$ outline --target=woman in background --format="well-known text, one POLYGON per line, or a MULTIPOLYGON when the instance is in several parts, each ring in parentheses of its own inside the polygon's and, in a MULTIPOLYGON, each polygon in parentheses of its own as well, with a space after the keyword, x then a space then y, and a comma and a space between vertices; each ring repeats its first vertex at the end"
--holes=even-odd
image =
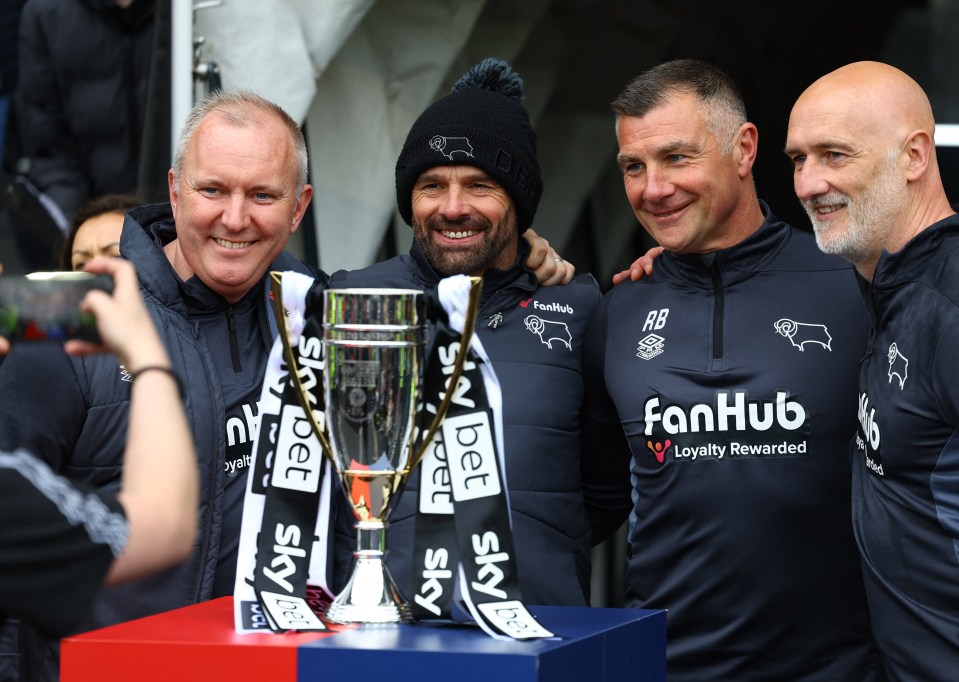
POLYGON ((72 217, 69 231, 61 256, 61 269, 66 270, 83 270, 86 263, 97 256, 118 257, 121 231, 126 213, 142 203, 134 195, 122 194, 112 194, 99 197, 84 205, 72 217))

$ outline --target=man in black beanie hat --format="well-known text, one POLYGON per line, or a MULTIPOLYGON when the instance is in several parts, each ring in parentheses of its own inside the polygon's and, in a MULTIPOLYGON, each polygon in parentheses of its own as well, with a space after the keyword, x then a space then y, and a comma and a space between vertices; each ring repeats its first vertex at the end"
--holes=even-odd
MULTIPOLYGON (((410 252, 362 270, 334 275, 333 286, 379 286, 425 288, 436 284, 442 277, 457 274, 483 275, 484 283, 477 334, 491 359, 502 388, 506 476, 520 585, 527 604, 587 605, 589 592, 591 536, 581 491, 579 418, 585 388, 579 359, 587 320, 602 295, 593 276, 581 275, 565 286, 541 287, 524 263, 530 247, 520 233, 532 224, 543 187, 536 151, 536 136, 522 103, 523 82, 505 62, 487 58, 458 81, 450 94, 430 106, 413 124, 395 167, 399 214, 413 227, 415 240, 410 252)), ((389 567, 402 591, 410 599, 418 593, 413 571, 414 523, 419 475, 416 471, 391 518, 389 567)), ((345 578, 349 552, 338 541, 336 582, 345 578)))
POLYGON ((414 230, 415 240, 425 252, 428 262, 442 274, 482 274, 487 268, 511 266, 519 245, 519 233, 531 226, 543 188, 536 153, 536 136, 522 103, 523 83, 505 62, 488 59, 475 66, 454 85, 452 93, 432 105, 414 122, 396 165, 397 204, 401 216, 414 230), (436 211, 436 202, 448 202, 442 209, 436 211))

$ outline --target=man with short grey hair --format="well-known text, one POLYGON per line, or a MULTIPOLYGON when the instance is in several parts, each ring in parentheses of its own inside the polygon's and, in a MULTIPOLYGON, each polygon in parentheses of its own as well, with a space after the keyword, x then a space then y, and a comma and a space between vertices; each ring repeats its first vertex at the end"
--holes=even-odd
MULTIPOLYGON (((196 547, 184 564, 154 578, 103 591, 85 628, 103 626, 232 593, 246 471, 256 432, 255 421, 262 379, 275 328, 265 282, 268 270, 296 270, 324 278, 284 251, 289 236, 298 228, 313 192, 303 175, 302 136, 297 125, 276 105, 249 93, 220 93, 200 105, 178 142, 177 166, 169 172, 170 203, 139 207, 128 214, 121 237, 121 255, 135 263, 141 290, 177 373, 185 379, 185 402, 197 452, 200 475, 200 534, 196 547)), ((0 387, 9 398, 0 405, 0 447, 25 446, 52 466, 96 487, 109 488, 120 479, 130 391, 130 375, 111 355, 69 359, 58 349, 17 346, 0 369, 0 387)), ((21 628, 22 678, 56 679, 56 643, 21 628)))

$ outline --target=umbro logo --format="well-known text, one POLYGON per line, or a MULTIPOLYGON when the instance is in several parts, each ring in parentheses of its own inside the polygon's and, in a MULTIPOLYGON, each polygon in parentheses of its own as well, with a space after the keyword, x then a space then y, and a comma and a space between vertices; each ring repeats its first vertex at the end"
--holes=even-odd
POLYGON ((636 356, 648 361, 664 352, 665 338, 655 333, 651 333, 639 341, 636 356))

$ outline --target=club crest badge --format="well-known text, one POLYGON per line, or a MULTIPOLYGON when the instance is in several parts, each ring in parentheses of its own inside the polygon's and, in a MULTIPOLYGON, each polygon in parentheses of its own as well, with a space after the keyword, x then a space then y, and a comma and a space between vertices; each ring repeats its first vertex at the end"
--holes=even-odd
POLYGON ((565 346, 568 350, 572 351, 572 338, 566 323, 547 320, 535 315, 529 315, 524 320, 527 330, 539 337, 542 344, 547 345, 552 351, 554 348, 553 343, 556 342, 565 346))
POLYGON ((903 390, 905 382, 908 376, 908 370, 909 360, 899 350, 897 345, 894 341, 890 346, 888 351, 887 358, 889 363, 888 374, 889 383, 893 383, 893 378, 897 378, 900 389, 903 390))
POLYGON ((467 137, 447 137, 436 135, 430 140, 429 145, 434 151, 438 151, 448 159, 453 160, 453 156, 456 152, 462 154, 464 158, 473 158, 473 148, 467 137))
POLYGON ((775 332, 788 339, 792 345, 801 352, 805 351, 807 346, 820 346, 831 352, 831 344, 832 338, 826 326, 821 324, 800 323, 787 318, 783 318, 777 321, 774 325, 775 332))

